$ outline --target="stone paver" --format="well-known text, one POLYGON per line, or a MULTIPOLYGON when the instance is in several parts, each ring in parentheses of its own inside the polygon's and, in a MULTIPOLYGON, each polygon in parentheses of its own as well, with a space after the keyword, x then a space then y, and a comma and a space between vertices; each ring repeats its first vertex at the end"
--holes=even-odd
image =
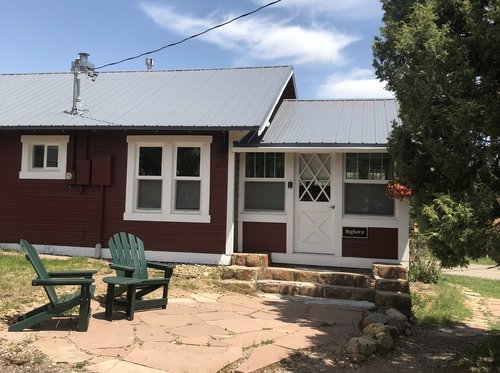
POLYGON ((293 354, 295 351, 290 349, 270 344, 259 347, 254 350, 249 358, 242 364, 237 368, 236 373, 247 373, 254 372, 265 367, 278 362, 281 360, 286 358, 293 354))
POLYGON ((209 373, 215 373, 224 367, 229 363, 237 360, 242 357, 242 348, 231 346, 226 347, 208 346, 177 345, 153 342, 146 342, 140 348, 136 348, 125 360, 132 362, 141 362, 141 364, 158 369, 162 369, 172 373, 200 372, 209 373))
POLYGON ((57 362, 77 363, 87 361, 86 367, 90 372, 115 373, 157 373, 216 372, 230 364, 234 365, 234 371, 245 373, 261 369, 293 354, 296 350, 318 346, 337 352, 356 332, 355 325, 361 320, 362 308, 357 308, 352 302, 346 305, 311 300, 310 298, 256 297, 241 295, 204 294, 194 294, 187 299, 170 299, 167 309, 141 310, 136 312, 134 321, 130 322, 118 312, 117 319, 110 321, 104 319, 102 306, 95 304, 88 332, 77 332, 71 319, 63 318, 43 323, 40 330, 21 332, 2 332, 0 336, 13 340, 31 339, 37 347, 57 362), (250 357, 243 359, 243 349, 251 348, 250 357))
POLYGON ((33 342, 33 345, 39 350, 45 354, 51 359, 55 362, 60 363, 66 362, 69 364, 73 364, 90 360, 93 356, 80 350, 76 349, 73 343, 66 339, 53 339, 44 337, 33 342))

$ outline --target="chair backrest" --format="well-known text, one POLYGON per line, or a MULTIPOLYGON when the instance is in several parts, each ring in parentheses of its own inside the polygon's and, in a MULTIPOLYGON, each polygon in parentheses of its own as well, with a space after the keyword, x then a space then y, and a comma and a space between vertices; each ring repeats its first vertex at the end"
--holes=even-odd
MULTIPOLYGON (((49 279, 50 277, 47 272, 36 250, 28 241, 24 240, 20 240, 20 244, 25 253, 27 259, 33 267, 39 279, 49 279)), ((57 304, 58 300, 57 294, 53 286, 48 285, 44 285, 45 291, 50 301, 53 305, 57 304)))
MULTIPOLYGON (((146 260, 143 241, 134 235, 129 233, 121 232, 120 233, 116 233, 109 239, 108 244, 111 253, 112 259, 115 264, 127 265, 128 266, 133 266, 135 269, 133 277, 140 279, 148 279, 148 273, 146 264, 146 260)), ((124 275, 122 271, 117 271, 117 275, 124 275)))

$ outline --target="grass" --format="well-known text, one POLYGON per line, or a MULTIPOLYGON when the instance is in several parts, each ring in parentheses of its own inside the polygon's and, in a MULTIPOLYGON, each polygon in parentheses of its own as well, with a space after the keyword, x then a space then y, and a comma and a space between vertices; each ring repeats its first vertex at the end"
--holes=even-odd
POLYGON ((491 259, 488 257, 481 257, 483 258, 475 259, 471 259, 469 260, 470 264, 491 265, 496 265, 496 262, 495 262, 491 259))
MULTIPOLYGON (((416 318, 421 325, 426 328, 441 327, 448 327, 465 320, 472 315, 472 311, 466 306, 465 297, 461 291, 461 287, 466 287, 484 297, 500 299, 500 286, 499 281, 462 276, 442 275, 437 284, 429 286, 430 291, 419 293, 418 291, 412 292, 413 311, 416 318)), ((453 360, 458 371, 479 373, 500 371, 500 334, 491 334, 485 340, 460 354, 453 360)), ((496 322, 489 325, 491 332, 500 331, 500 322, 496 322)))
POLYGON ((433 295, 422 295, 417 292, 412 292, 413 314, 421 326, 428 328, 433 327, 448 327, 463 321, 472 315, 472 311, 466 306, 465 297, 459 289, 451 284, 444 281, 438 281, 438 283, 432 286, 433 295))
POLYGON ((444 283, 462 286, 470 289, 474 292, 486 297, 500 299, 500 281, 496 280, 483 279, 471 277, 464 276, 446 275, 442 275, 441 279, 444 283))
MULTIPOLYGON (((32 286, 31 282, 36 276, 32 267, 23 255, 20 253, 8 251, 0 251, 0 292, 2 295, 0 302, 0 316, 8 312, 16 312, 22 308, 27 308, 35 303, 44 303, 48 301, 42 287, 36 286, 32 286)), ((64 260, 58 259, 51 259, 43 258, 43 263, 48 271, 76 270, 77 269, 96 269, 100 273, 111 273, 106 262, 89 258, 77 257, 72 257, 64 260)), ((69 290, 68 286, 63 290, 69 290)))

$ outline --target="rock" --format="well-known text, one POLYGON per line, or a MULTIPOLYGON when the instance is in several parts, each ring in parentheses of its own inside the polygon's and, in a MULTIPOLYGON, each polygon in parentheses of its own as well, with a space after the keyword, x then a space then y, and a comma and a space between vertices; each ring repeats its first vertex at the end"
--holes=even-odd
POLYGON ((390 318, 388 321, 388 325, 389 325, 393 326, 397 328, 400 334, 403 334, 409 327, 411 330, 411 325, 407 322, 401 321, 394 319, 390 318))
POLYGON ((399 333, 400 335, 398 328, 394 326, 390 325, 385 325, 386 329, 386 333, 387 331, 391 336, 394 340, 395 339, 399 338, 399 333))
POLYGON ((367 335, 375 336, 380 333, 384 333, 386 332, 386 328, 384 324, 380 323, 372 323, 368 325, 363 329, 363 333, 367 335))
POLYGON ((387 316, 381 313, 375 312, 366 312, 361 322, 362 328, 364 328, 368 325, 373 323, 377 323, 386 324, 388 320, 387 316))
POLYGON ((350 354, 350 358, 354 363, 358 363, 363 361, 366 360, 367 357, 365 355, 361 354, 350 354))
POLYGON ((355 337, 351 338, 347 344, 346 348, 348 353, 352 356, 361 354, 365 356, 370 356, 376 352, 377 348, 377 342, 372 338, 368 336, 362 336, 360 337, 355 337))
POLYGON ((386 315, 390 318, 391 318, 395 319, 399 321, 408 322, 408 318, 404 314, 397 310, 393 308, 390 308, 385 311, 385 315, 386 315))
POLYGON ((376 341, 379 351, 383 353, 386 353, 390 351, 394 348, 394 339, 387 333, 380 333, 376 335, 376 341))
POLYGON ((405 330, 405 335, 407 336, 411 336, 412 334, 412 329, 413 328, 409 327, 405 330))

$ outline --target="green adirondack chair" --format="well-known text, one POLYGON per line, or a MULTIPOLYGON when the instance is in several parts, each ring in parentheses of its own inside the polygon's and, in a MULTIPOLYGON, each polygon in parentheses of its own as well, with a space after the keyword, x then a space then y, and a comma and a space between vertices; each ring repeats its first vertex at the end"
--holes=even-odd
MULTIPOLYGON (((134 235, 121 232, 115 234, 109 239, 108 243, 113 262, 109 266, 116 271, 118 277, 133 278, 138 281, 132 284, 134 301, 131 306, 130 301, 121 301, 115 300, 115 303, 127 306, 130 313, 130 319, 133 319, 133 314, 135 309, 154 308, 160 307, 165 309, 168 302, 168 292, 169 282, 173 272, 175 265, 146 261, 143 241, 134 235), (148 268, 158 269, 164 272, 163 278, 149 278, 148 273, 148 268), (143 299, 144 296, 160 288, 163 287, 162 297, 151 299, 143 299)), ((119 286, 117 291, 110 292, 108 286, 108 298, 114 298, 126 291, 132 289, 127 285, 119 286)))
POLYGON ((38 277, 32 281, 32 286, 43 286, 50 302, 43 306, 37 308, 17 318, 17 322, 9 326, 9 331, 20 331, 28 328, 59 315, 72 308, 79 306, 79 313, 77 331, 87 331, 91 312, 90 305, 90 301, 95 289, 94 280, 91 276, 98 271, 92 270, 86 270, 55 272, 47 272, 35 248, 27 240, 21 240, 20 244, 25 253, 27 259, 32 265, 38 277), (54 287, 61 285, 80 286, 80 289, 70 294, 58 296, 54 287))

